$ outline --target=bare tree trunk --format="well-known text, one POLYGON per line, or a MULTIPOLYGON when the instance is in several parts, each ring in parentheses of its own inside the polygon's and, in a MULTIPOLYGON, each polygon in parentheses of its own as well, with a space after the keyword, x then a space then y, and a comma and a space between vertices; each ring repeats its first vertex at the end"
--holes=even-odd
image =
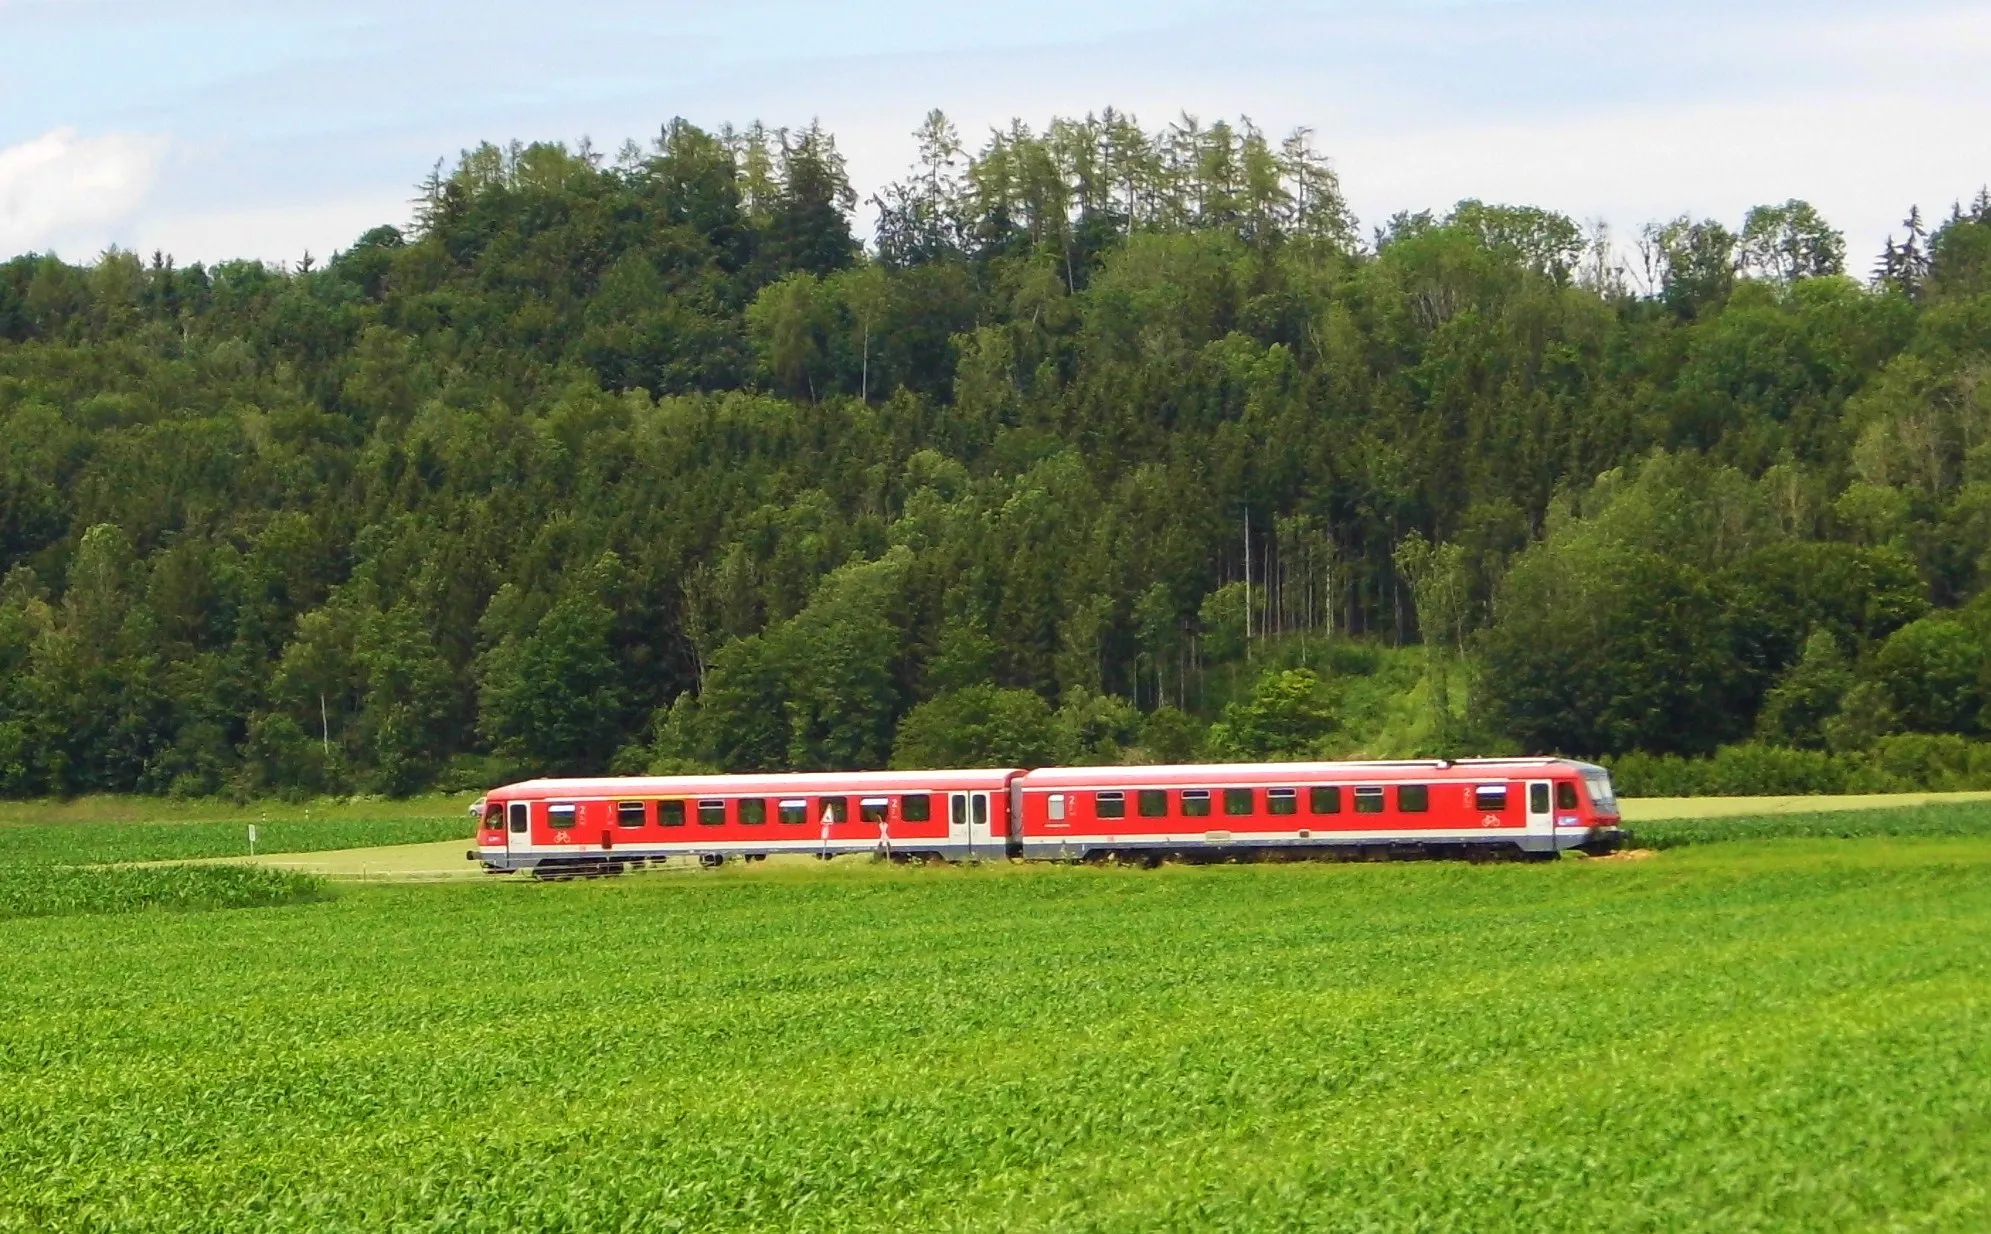
POLYGON ((1244 575, 1244 632, 1246 643, 1247 663, 1251 660, 1252 614, 1252 589, 1250 515, 1248 504, 1244 516, 1244 534, 1243 551, 1244 575))

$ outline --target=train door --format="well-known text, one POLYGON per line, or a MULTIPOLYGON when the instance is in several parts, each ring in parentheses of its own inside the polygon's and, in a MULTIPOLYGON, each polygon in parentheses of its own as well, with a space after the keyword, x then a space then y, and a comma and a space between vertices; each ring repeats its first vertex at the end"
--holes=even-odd
POLYGON ((509 855, 521 855, 530 848, 530 803, 521 801, 514 801, 507 806, 508 816, 506 828, 506 846, 509 855))
POLYGON ((970 793, 970 842, 974 856, 984 859, 991 859, 1001 856, 1003 851, 1003 840, 992 832, 992 820, 991 795, 985 791, 970 793))
POLYGON ((949 795, 948 816, 948 841, 950 849, 955 849, 965 854, 972 854, 969 793, 957 792, 949 795))
POLYGON ((1003 838, 993 833, 990 794, 984 791, 951 793, 949 800, 949 845, 975 858, 990 859, 1001 856, 1004 850, 1003 838))
POLYGON ((1541 780, 1527 782, 1527 832, 1530 837, 1541 837, 1553 844, 1554 820, 1551 781, 1541 780))

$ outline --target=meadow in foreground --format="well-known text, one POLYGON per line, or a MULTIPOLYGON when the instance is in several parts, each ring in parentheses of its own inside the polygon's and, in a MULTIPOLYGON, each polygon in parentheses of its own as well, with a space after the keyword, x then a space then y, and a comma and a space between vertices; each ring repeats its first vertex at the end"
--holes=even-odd
POLYGON ((1956 838, 1715 844, 1637 861, 1105 869, 736 870, 591 883, 342 888, 333 899, 272 909, 12 920, 0 930, 0 1229, 878 1228, 1971 1229, 1991 1221, 1991 841, 1956 838))

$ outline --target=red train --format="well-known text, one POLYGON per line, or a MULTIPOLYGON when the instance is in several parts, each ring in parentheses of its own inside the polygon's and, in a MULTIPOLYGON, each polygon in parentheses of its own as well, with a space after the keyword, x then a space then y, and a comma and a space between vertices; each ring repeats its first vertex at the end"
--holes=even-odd
POLYGON ((494 790, 471 808, 478 821, 478 848, 468 855, 494 871, 530 870, 542 874, 620 869, 627 864, 692 858, 709 865, 782 853, 831 857, 856 853, 954 860, 1214 859, 1392 851, 1557 853, 1566 849, 1607 850, 1620 842, 1619 811, 1604 768, 1557 758, 1418 761, 962 770, 530 780, 494 790))

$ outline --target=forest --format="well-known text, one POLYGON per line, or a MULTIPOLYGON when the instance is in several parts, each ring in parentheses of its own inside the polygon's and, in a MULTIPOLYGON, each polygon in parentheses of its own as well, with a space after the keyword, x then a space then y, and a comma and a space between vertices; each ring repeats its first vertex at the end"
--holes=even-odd
POLYGON ((324 260, 190 264, 113 249, 82 265, 35 253, 0 264, 0 795, 406 793, 560 773, 1554 752, 1605 759, 1634 790, 1991 786, 1991 194, 1907 218, 1881 254, 1858 257, 1806 201, 1765 204, 1732 221, 1679 217, 1618 237, 1545 209, 1470 201, 1361 226, 1309 132, 1274 139, 1245 121, 1144 126, 1115 111, 964 139, 941 113, 925 118, 906 175, 860 203, 828 131, 670 125, 611 156, 586 144, 481 145, 419 184, 409 225, 376 227, 324 260))

